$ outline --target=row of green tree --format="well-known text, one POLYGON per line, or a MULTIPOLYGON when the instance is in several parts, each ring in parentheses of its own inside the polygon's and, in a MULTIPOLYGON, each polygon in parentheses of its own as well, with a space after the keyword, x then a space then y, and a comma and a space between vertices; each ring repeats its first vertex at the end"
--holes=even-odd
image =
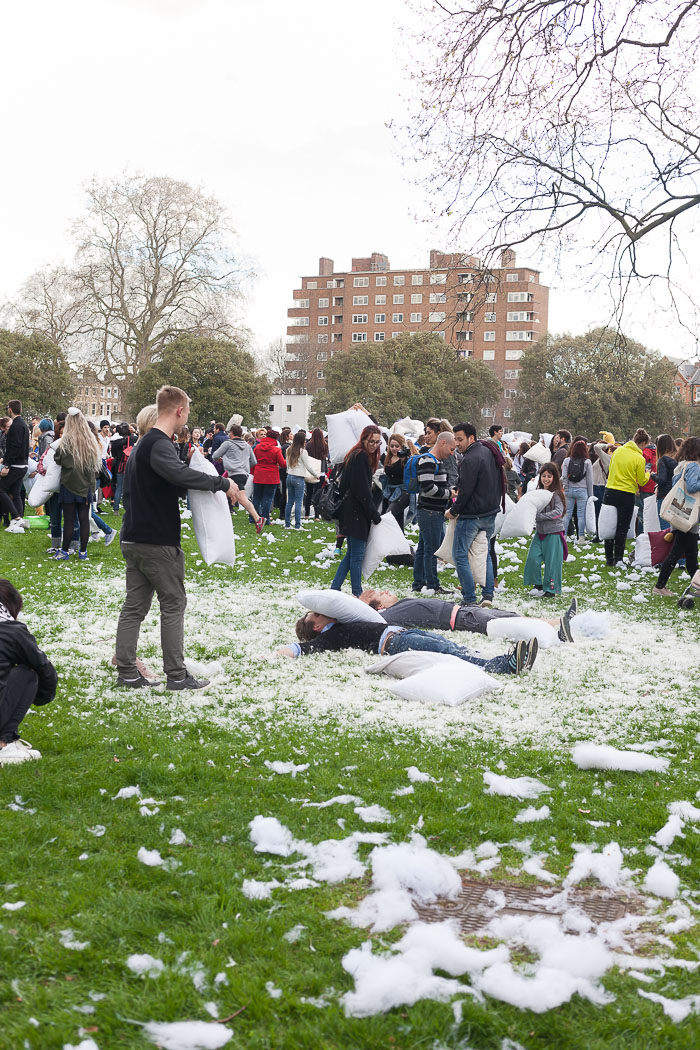
MULTIPOLYGON (((608 329, 595 329, 581 336, 546 337, 526 350, 519 364, 519 394, 512 402, 511 427, 539 432, 561 426, 593 436, 603 429, 629 436, 639 424, 653 430, 682 431, 688 421, 683 407, 673 393, 674 364, 649 352, 645 347, 608 329)), ((334 356, 325 366, 326 390, 313 399, 311 423, 325 425, 325 414, 340 411, 359 400, 381 421, 389 424, 406 414, 421 420, 435 414, 454 420, 482 421, 482 410, 499 402, 501 382, 485 362, 461 357, 441 339, 431 334, 403 335, 382 344, 358 344, 334 356)), ((126 413, 131 419, 142 406, 152 402, 159 386, 169 383, 183 387, 193 399, 193 420, 228 419, 233 411, 240 412, 248 426, 267 420, 271 383, 259 373, 256 359, 231 340, 182 335, 168 343, 157 358, 141 369, 126 390, 126 413)), ((0 330, 0 406, 13 396, 21 399, 27 413, 53 413, 66 407, 73 398, 71 373, 61 348, 43 335, 0 330)))

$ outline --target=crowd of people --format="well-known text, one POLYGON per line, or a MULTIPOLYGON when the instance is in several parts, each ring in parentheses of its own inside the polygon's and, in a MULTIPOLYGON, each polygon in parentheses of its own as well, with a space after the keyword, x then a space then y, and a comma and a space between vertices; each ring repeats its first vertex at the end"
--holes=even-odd
MULTIPOLYGON (((537 503, 535 527, 524 566, 523 582, 532 594, 549 600, 562 593, 562 568, 570 543, 598 543, 597 524, 602 506, 615 509, 615 534, 604 541, 607 566, 625 569, 625 545, 635 509, 653 498, 668 547, 653 593, 670 597, 669 580, 677 565, 698 581, 698 512, 690 510, 689 528, 665 520, 671 493, 684 493, 683 513, 700 495, 700 438, 659 435, 654 443, 642 427, 624 444, 605 430, 593 441, 563 429, 539 440, 516 441, 495 423, 482 438, 472 423, 430 418, 421 433, 389 432, 372 421, 342 459, 332 465, 324 431, 268 427, 246 433, 241 418, 189 429, 190 399, 184 390, 165 385, 132 424, 91 423, 77 408, 26 423, 19 400, 11 400, 0 423, 0 511, 10 534, 25 534, 25 494, 45 468, 49 451, 60 470, 58 489, 45 502, 51 537, 49 552, 57 561, 86 560, 92 520, 111 544, 118 531, 99 516, 106 500, 121 519, 119 534, 125 566, 125 594, 116 633, 117 684, 131 690, 157 685, 137 656, 139 630, 155 595, 159 600, 164 673, 169 690, 201 689, 210 683, 189 673, 184 658, 185 564, 180 540, 181 502, 190 489, 225 493, 232 510, 241 505, 259 533, 277 512, 284 528, 303 530, 302 520, 320 513, 337 524, 334 555, 341 558, 330 589, 339 592, 349 575, 351 593, 379 611, 381 622, 342 624, 334 617, 311 611, 297 622, 297 641, 279 651, 290 657, 351 647, 392 656, 410 650, 447 653, 496 673, 517 674, 530 670, 537 655, 537 641, 519 642, 507 653, 489 660, 431 630, 485 632, 490 619, 514 614, 492 608, 499 573, 496 546, 497 518, 533 488, 547 493, 537 503), (362 568, 371 527, 379 523, 389 513, 401 529, 414 522, 418 540, 411 552, 413 599, 398 600, 395 595, 363 589, 362 568), (448 525, 452 530, 452 557, 459 583, 459 593, 440 581, 437 555, 448 525), (482 581, 477 585, 471 559, 478 537, 489 546, 482 581), (586 539, 586 519, 591 497, 595 497, 596 534, 586 539), (216 470, 207 473, 190 465, 195 452, 209 459, 216 470)), ((56 672, 18 618, 23 599, 10 581, 0 579, 0 764, 40 757, 19 735, 19 726, 31 703, 47 703, 55 696, 56 672)), ((563 642, 572 642, 571 621, 578 611, 575 598, 560 618, 549 621, 563 642)))

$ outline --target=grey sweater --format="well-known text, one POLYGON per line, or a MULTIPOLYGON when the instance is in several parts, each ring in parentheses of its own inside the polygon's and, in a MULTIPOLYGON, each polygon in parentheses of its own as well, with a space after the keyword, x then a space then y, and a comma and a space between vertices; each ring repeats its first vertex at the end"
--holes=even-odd
POLYGON ((545 535, 562 533, 563 529, 564 503, 558 493, 554 492, 552 496, 552 499, 545 509, 537 512, 535 528, 536 533, 545 535))
POLYGON ((247 475, 251 473, 257 462, 252 447, 242 438, 235 438, 224 441, 214 452, 212 456, 212 460, 223 459, 224 469, 231 475, 247 475))

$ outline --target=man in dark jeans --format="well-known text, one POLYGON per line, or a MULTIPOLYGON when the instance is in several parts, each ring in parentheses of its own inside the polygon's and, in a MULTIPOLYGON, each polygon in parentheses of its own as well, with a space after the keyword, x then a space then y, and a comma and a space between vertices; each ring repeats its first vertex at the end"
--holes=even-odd
POLYGON ((417 506, 417 521, 419 528, 419 540, 415 553, 414 564, 413 591, 420 592, 424 586, 438 594, 451 592, 441 587, 437 571, 435 552, 440 546, 444 535, 444 516, 450 501, 450 489, 443 461, 451 455, 456 447, 453 433, 446 432, 440 434, 434 445, 418 460, 416 474, 419 486, 417 506))
POLYGON ((6 435, 4 457, 0 477, 0 513, 11 518, 10 524, 6 531, 12 533, 23 534, 27 526, 23 519, 24 502, 22 494, 23 481, 29 461, 29 433, 27 425, 22 416, 22 406, 20 400, 10 400, 6 409, 12 421, 6 435))
POLYGON ((119 617, 116 642, 116 655, 119 685, 131 688, 143 688, 153 684, 140 673, 136 665, 136 651, 141 623, 149 611, 154 593, 158 596, 161 613, 161 643, 168 690, 198 689, 210 684, 205 680, 198 680, 187 672, 184 657, 184 616, 186 605, 184 582, 184 554, 180 546, 180 520, 179 497, 188 489, 225 492, 231 503, 235 501, 237 488, 227 479, 193 470, 180 459, 171 439, 189 420, 190 398, 179 388, 165 385, 157 393, 158 418, 153 428, 139 440, 129 458, 125 475, 126 508, 121 531, 121 546, 126 564, 126 598, 119 617))

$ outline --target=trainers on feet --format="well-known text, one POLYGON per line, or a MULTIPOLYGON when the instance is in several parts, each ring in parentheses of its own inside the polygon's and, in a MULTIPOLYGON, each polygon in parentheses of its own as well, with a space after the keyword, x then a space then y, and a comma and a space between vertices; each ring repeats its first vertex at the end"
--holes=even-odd
POLYGON ((674 592, 667 588, 668 587, 659 588, 655 586, 652 590, 653 595, 668 597, 675 597, 674 592))
POLYGON ((61 549, 55 554, 53 560, 62 561, 67 561, 70 557, 71 551, 66 551, 61 549))
POLYGON ((524 670, 527 657, 527 643, 522 640, 516 643, 509 655, 509 667, 512 674, 520 674, 524 670))
POLYGON ((0 765, 7 764, 18 764, 25 761, 34 760, 41 758, 41 753, 37 750, 33 749, 26 741, 16 740, 9 743, 3 748, 0 749, 0 765))
POLYGON ((78 554, 78 557, 80 561, 87 561, 88 559, 88 555, 86 551, 84 552, 80 551, 78 554))
POLYGON ((10 524, 5 531, 12 534, 24 534, 25 530, 19 522, 19 520, 13 520, 10 524))
POLYGON ((187 673, 184 678, 178 679, 174 679, 168 678, 166 684, 168 690, 194 690, 204 688, 210 684, 209 680, 204 679, 198 680, 192 674, 187 673))
POLYGON ((493 607, 493 602, 491 598, 482 597, 478 604, 482 608, 489 609, 493 607))
POLYGON ((117 685, 122 687, 134 689, 153 687, 156 683, 149 680, 139 673, 136 677, 130 678, 126 678, 120 675, 117 677, 117 685))
POLYGON ((109 546, 113 542, 117 535, 117 531, 115 529, 111 529, 105 536, 105 546, 109 546))
POLYGON ((524 667, 524 670, 529 671, 531 670, 537 657, 539 645, 536 637, 526 643, 526 655, 524 667))
POLYGON ((573 638, 571 630, 571 619, 577 614, 578 608, 577 598, 573 598, 569 607, 560 620, 560 624, 558 632, 558 636, 561 641, 566 642, 573 643, 573 638))
POLYGON ((445 594, 454 595, 455 592, 453 590, 440 586, 433 589, 433 594, 445 594))
POLYGON ((255 524, 256 532, 258 535, 263 531, 265 524, 265 518, 260 517, 255 524))

